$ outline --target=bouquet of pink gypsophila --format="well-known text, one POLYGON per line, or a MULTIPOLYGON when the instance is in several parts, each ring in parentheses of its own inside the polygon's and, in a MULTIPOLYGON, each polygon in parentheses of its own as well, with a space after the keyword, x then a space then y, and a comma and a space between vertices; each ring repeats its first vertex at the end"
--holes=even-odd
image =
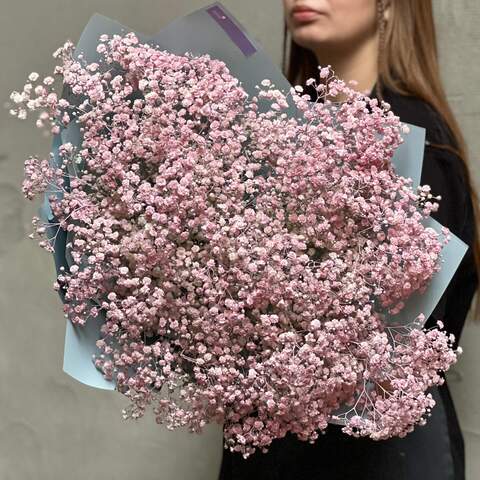
MULTIPOLYGON (((76 101, 60 100, 52 87, 55 77, 32 73, 22 93, 12 92, 12 114, 26 119, 28 110, 39 111, 37 126, 55 132, 76 121, 84 137, 79 145, 66 142, 60 147, 61 167, 32 155, 25 163, 24 195, 30 200, 53 185, 62 194, 48 199, 57 224, 72 236, 68 246, 73 263, 59 275, 54 285, 65 292, 64 312, 73 324, 84 325, 89 317, 104 316, 96 366, 131 400, 123 418, 140 418, 151 405, 157 421, 171 429, 182 426, 199 433, 208 422, 224 423, 225 445, 247 457, 258 448, 266 452, 272 440, 291 432, 306 441, 315 441, 341 405, 352 405, 343 430, 347 434, 381 439, 408 434, 416 424, 423 424, 435 403, 427 388, 444 382, 439 374, 457 360, 452 338, 439 328, 420 329, 421 317, 401 329, 384 322, 385 315, 400 311, 413 292, 423 291, 438 267, 442 245, 436 232, 420 222, 438 207, 426 185, 413 192, 410 181, 394 173, 390 157, 401 142, 402 123, 385 105, 357 93, 322 67, 319 82, 309 79, 323 101, 309 102, 300 85, 283 94, 266 78, 251 99, 223 63, 208 56, 176 55, 139 43, 133 32, 123 36, 101 36, 98 49, 109 69, 72 59, 72 42, 67 42, 53 54, 59 61, 54 71, 76 101), (299 118, 284 113, 291 101, 299 111, 299 118), (270 109, 260 114, 258 101, 269 101, 270 109), (331 101, 341 93, 344 102, 331 101)), ((34 216, 35 233, 43 247, 52 252, 56 240, 48 237, 48 226, 34 216)))

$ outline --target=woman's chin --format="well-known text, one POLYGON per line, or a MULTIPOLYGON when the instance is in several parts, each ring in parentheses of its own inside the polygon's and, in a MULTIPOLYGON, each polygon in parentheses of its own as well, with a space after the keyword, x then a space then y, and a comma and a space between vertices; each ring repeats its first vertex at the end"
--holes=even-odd
POLYGON ((304 25, 304 26, 296 28, 292 35, 292 37, 297 44, 305 48, 312 49, 318 48, 319 46, 331 43, 331 38, 324 33, 319 33, 318 28, 313 28, 308 25, 304 25))

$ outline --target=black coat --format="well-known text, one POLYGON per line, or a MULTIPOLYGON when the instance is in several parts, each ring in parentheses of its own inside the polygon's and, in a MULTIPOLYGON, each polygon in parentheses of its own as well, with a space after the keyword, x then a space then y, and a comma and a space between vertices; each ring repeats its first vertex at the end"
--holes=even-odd
MULTIPOLYGON (((354 438, 341 432, 341 427, 331 424, 314 445, 299 440, 290 434, 273 442, 268 453, 257 452, 245 461, 241 455, 224 449, 219 480, 312 480, 316 479, 335 480, 417 480, 465 480, 464 444, 455 409, 446 381, 442 386, 430 390, 437 403, 424 427, 419 426, 404 438, 394 438, 383 441, 374 441, 368 438, 354 438)), ((426 129, 426 145, 421 180, 421 184, 430 184, 433 195, 442 195, 439 210, 431 216, 448 228, 468 245, 472 246, 475 229, 471 197, 468 192, 462 160, 449 150, 434 146, 438 144, 455 146, 453 139, 438 113, 417 98, 402 96, 384 88, 382 96, 391 106, 392 111, 403 121, 426 129)), ((458 343, 478 281, 474 265, 472 249, 470 247, 433 314, 427 321, 426 327, 434 326, 438 318, 443 320, 447 331, 454 334, 458 343)))

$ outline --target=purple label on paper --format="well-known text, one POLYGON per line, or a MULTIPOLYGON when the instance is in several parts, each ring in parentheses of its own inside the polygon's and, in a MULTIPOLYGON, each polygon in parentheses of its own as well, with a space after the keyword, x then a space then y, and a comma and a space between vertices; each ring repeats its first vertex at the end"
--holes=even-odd
POLYGON ((258 51, 246 36, 232 20, 227 15, 219 6, 214 6, 206 10, 210 15, 227 34, 231 39, 239 48, 245 56, 249 56, 258 51))

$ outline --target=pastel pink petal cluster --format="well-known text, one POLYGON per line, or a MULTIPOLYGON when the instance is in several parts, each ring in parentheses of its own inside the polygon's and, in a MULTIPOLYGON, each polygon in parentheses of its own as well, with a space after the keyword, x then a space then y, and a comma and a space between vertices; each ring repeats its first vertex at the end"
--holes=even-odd
MULTIPOLYGON (((96 364, 131 401, 123 417, 138 418, 152 405, 157 421, 173 428, 184 426, 198 433, 209 421, 223 423, 226 446, 247 456, 291 431, 304 441, 315 441, 341 405, 351 405, 344 432, 379 439, 402 436, 423 422, 435 403, 426 389, 443 381, 439 374, 457 360, 452 337, 440 329, 424 330, 413 324, 402 327, 385 325, 384 314, 398 312, 414 291, 422 291, 438 268, 442 244, 434 231, 424 227, 420 221, 438 207, 426 185, 413 193, 410 182, 396 175, 389 160, 401 141, 401 122, 384 106, 355 92, 323 68, 319 85, 311 78, 323 101, 312 104, 299 85, 285 95, 265 78, 256 97, 250 98, 223 63, 208 56, 179 56, 144 45, 131 33, 124 36, 101 36, 98 50, 108 68, 74 59, 71 41, 53 54, 61 60, 53 72, 73 92, 69 100, 56 97, 51 76, 12 95, 12 115, 25 119, 28 111, 40 111, 36 125, 55 134, 75 120, 81 127, 84 143, 61 145, 62 168, 53 169, 47 160, 30 157, 25 163, 24 195, 30 200, 53 184, 64 194, 49 201, 57 223, 72 234, 71 252, 74 264, 59 276, 53 287, 66 289, 65 313, 74 324, 84 325, 90 316, 105 316, 96 364), (293 103, 303 118, 293 118, 284 112, 293 103), (270 102, 271 110, 260 114, 259 100, 270 102), (340 93, 347 98, 342 104, 332 100, 340 93)), ((35 230, 43 247, 52 250, 44 224, 35 216, 35 230)), ((39 74, 32 73, 28 80, 35 83, 39 74)))

